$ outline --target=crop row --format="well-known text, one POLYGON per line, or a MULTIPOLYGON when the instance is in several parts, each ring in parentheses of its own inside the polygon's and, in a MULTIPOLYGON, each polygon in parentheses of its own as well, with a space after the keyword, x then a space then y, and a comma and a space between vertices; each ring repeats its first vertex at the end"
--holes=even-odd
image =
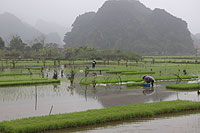
MULTIPOLYGON (((88 85, 86 84, 91 84, 95 82, 96 83, 113 83, 126 82, 131 81, 138 82, 143 81, 142 77, 140 78, 125 78, 119 79, 121 78, 106 80, 100 80, 92 81, 94 80, 82 81, 79 83, 84 84, 88 85)), ((155 77, 155 80, 166 80, 177 79, 177 76, 158 76, 160 77, 155 77)), ((197 78, 198 76, 183 75, 182 76, 178 76, 182 79, 188 79, 197 78)))

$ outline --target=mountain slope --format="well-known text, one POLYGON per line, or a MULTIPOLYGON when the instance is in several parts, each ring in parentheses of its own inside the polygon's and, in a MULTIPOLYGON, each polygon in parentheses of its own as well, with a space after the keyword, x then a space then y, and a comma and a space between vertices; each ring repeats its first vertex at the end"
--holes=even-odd
POLYGON ((75 47, 79 46, 88 45, 102 49, 106 48, 111 49, 116 49, 131 50, 143 55, 189 55, 193 54, 194 50, 193 42, 191 38, 190 33, 187 27, 187 23, 181 19, 173 16, 164 10, 160 9, 156 9, 152 10, 148 8, 144 5, 138 1, 134 0, 110 0, 105 2, 101 8, 96 12, 92 12, 86 13, 77 17, 73 25, 72 31, 67 33, 64 39, 65 47, 75 47))

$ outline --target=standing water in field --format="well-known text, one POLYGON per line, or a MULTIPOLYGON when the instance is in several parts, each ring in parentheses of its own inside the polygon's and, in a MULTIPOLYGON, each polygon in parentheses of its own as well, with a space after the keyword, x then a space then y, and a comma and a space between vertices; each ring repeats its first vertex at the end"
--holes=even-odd
POLYGON ((165 85, 171 83, 157 83, 152 89, 141 87, 126 88, 125 86, 112 86, 98 87, 94 88, 91 86, 81 86, 77 84, 73 86, 66 82, 61 82, 61 84, 46 85, 28 86, 9 87, 5 88, 0 88, 0 121, 9 120, 27 117, 36 116, 49 115, 49 113, 54 114, 74 112, 84 111, 90 109, 96 109, 120 105, 124 105, 142 103, 154 102, 176 100, 178 99, 183 100, 199 101, 200 99, 196 92, 178 92, 171 90, 166 90, 165 85))
POLYGON ((49 115, 50 110, 52 106, 53 106, 51 114, 57 114, 61 113, 76 112, 91 109, 102 108, 102 106, 100 102, 96 99, 88 97, 86 102, 85 97, 86 96, 78 94, 74 89, 69 87, 69 83, 63 82, 62 81, 61 85, 57 84, 49 85, 27 86, 3 88, 0 88, 0 121, 7 120, 9 120, 21 118, 34 116, 49 115))

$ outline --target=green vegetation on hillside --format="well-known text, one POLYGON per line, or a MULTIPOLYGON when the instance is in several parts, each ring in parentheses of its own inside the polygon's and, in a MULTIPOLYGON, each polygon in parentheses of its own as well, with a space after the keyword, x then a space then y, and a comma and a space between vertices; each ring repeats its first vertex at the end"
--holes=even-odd
POLYGON ((188 30, 186 22, 179 18, 175 17, 169 13, 162 9, 157 8, 153 10, 144 6, 143 4, 138 1, 132 0, 133 1, 123 0, 114 1, 110 0, 105 2, 101 8, 96 12, 88 12, 84 14, 77 17, 73 24, 73 28, 70 32, 66 33, 64 40, 66 48, 73 47, 90 45, 91 46, 103 49, 105 48, 112 49, 120 49, 129 51, 133 51, 141 55, 189 55, 193 54, 195 50, 193 46, 193 42, 189 30, 188 30))

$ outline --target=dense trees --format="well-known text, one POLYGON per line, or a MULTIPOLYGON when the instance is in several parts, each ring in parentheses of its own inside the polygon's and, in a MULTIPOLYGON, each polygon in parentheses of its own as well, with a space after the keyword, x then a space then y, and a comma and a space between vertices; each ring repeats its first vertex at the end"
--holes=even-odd
POLYGON ((43 44, 41 43, 36 43, 32 45, 32 49, 36 51, 37 52, 41 49, 43 48, 43 44))
POLYGON ((50 43, 44 44, 40 42, 36 43, 31 46, 23 42, 23 40, 18 36, 13 36, 8 47, 4 47, 4 42, 0 37, 0 41, 2 44, 2 48, 4 48, 0 50, 0 56, 4 58, 34 58, 41 59, 45 61, 45 59, 57 59, 76 60, 91 60, 95 59, 109 61, 114 60, 112 61, 127 60, 136 60, 136 61, 140 59, 140 56, 132 52, 117 50, 110 50, 106 49, 102 50, 89 46, 83 46, 75 48, 59 48, 59 45, 55 43, 50 43))
POLYGON ((109 49, 103 50, 98 50, 98 49, 87 46, 81 46, 83 47, 75 48, 71 48, 67 49, 64 51, 65 55, 65 58, 68 59, 72 60, 79 59, 86 59, 90 60, 95 59, 111 61, 125 60, 133 60, 138 61, 140 58, 140 56, 132 52, 123 51, 117 50, 107 50, 109 49))
POLYGON ((0 38, 0 49, 3 49, 5 47, 5 43, 1 37, 0 38))
POLYGON ((28 45, 26 44, 25 44, 19 36, 13 36, 10 42, 10 46, 9 44, 10 48, 11 49, 13 50, 24 51, 26 46, 28 45))

